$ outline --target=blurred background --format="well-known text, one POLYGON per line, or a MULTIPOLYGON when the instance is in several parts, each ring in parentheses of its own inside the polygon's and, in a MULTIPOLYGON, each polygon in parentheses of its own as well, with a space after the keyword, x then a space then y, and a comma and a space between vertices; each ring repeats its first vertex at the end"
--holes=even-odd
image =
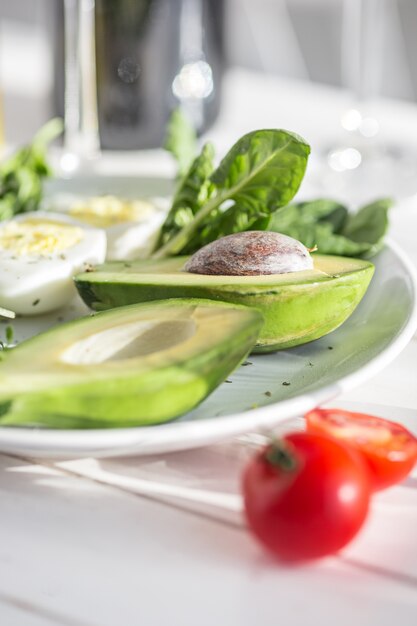
MULTIPOLYGON (((206 3, 205 26, 214 34, 210 52, 218 77, 225 71, 238 67, 294 81, 305 81, 339 87, 349 87, 341 58, 342 22, 343 0, 224 0, 213 0, 206 3)), ((29 140, 35 130, 51 116, 63 113, 64 99, 64 61, 63 0, 0 0, 0 78, 3 133, 8 144, 14 144, 29 140)), ((383 0, 385 5, 384 28, 384 43, 379 54, 380 75, 375 88, 378 96, 400 99, 412 103, 417 100, 417 0, 383 0)), ((107 4, 103 1, 96 2, 96 11, 102 11, 99 25, 103 42, 98 54, 103 55, 113 48, 117 48, 117 32, 111 30, 110 5, 119 12, 124 5, 131 12, 144 3, 139 0, 108 0, 107 4)), ((179 0, 170 0, 161 18, 165 25, 159 33, 156 46, 152 52, 154 60, 163 47, 169 46, 168 38, 177 24, 181 10, 179 0)), ((136 78, 131 58, 127 57, 125 64, 118 68, 118 80, 125 83, 134 82, 136 78)), ((109 144, 129 142, 129 137, 117 139, 109 132, 105 139, 109 144)), ((215 105, 207 115, 207 125, 217 113, 215 105)), ((188 0, 188 10, 195 0, 188 0)), ((96 44, 100 46, 100 33, 96 44)), ((220 99, 220 82, 217 87, 220 99)))

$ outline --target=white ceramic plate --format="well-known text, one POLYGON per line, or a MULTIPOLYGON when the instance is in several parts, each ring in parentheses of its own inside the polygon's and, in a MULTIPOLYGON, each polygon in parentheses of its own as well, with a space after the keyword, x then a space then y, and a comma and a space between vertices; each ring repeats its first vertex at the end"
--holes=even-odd
MULTIPOLYGON (((196 409, 176 420, 162 425, 138 428, 99 430, 56 430, 21 428, 0 428, 0 450, 35 457, 62 458, 89 456, 100 457, 156 453, 196 447, 214 442, 255 429, 267 428, 294 416, 302 414, 365 381, 390 363, 407 344, 417 328, 416 295, 417 285, 412 266, 399 250, 391 243, 375 259, 376 271, 368 292, 353 315, 337 330, 321 339, 306 345, 273 354, 251 356, 245 364, 196 409)), ((64 311, 49 315, 14 322, 15 336, 18 341, 60 322, 81 315, 87 310, 78 301, 64 311)), ((158 184, 147 179, 143 195, 161 194, 158 184)), ((107 188, 114 190, 114 186, 106 179, 107 188)))

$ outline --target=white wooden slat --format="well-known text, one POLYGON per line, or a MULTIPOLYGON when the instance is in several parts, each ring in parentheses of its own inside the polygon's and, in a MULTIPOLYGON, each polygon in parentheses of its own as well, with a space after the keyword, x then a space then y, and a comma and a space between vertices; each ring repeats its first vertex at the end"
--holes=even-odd
POLYGON ((233 626, 253 626, 255 618, 265 626, 276 624, 278 608, 280 619, 289 625, 303 626, 308 619, 327 624, 336 622, 342 626, 354 623, 388 626, 395 617, 402 626, 413 626, 417 594, 413 585, 348 561, 332 558, 308 567, 291 569, 281 567, 268 558, 245 531, 189 514, 71 476, 62 476, 56 471, 32 466, 3 456, 0 461, 2 515, 1 522, 3 540, 0 552, 0 593, 18 595, 29 601, 83 623, 102 626, 173 623, 192 626, 197 618, 201 626, 223 623, 233 626))

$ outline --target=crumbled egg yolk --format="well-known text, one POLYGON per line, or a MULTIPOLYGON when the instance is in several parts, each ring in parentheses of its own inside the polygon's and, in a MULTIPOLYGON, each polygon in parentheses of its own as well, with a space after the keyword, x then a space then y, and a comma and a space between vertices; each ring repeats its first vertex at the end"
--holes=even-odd
POLYGON ((43 220, 30 219, 22 221, 12 221, 0 228, 0 248, 7 250, 18 256, 31 255, 47 256, 53 253, 61 252, 79 243, 84 237, 83 230, 78 227, 51 220, 43 220))
POLYGON ((109 195, 92 197, 83 201, 78 201, 71 206, 69 213, 75 218, 96 227, 103 228, 109 227, 120 223, 141 221, 149 217, 155 210, 154 205, 149 202, 138 200, 128 200, 109 195))

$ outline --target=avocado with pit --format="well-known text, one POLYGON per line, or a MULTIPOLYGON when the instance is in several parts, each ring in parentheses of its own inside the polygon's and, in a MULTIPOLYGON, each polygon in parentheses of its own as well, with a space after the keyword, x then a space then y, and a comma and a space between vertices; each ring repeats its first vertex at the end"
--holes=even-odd
POLYGON ((262 325, 261 314, 246 307, 194 299, 176 299, 117 308, 64 324, 37 336, 2 354, 0 365, 0 426, 42 426, 52 428, 76 429, 139 426, 165 422, 194 408, 224 380, 244 359, 254 345, 262 325))
POLYGON ((313 269, 276 274, 252 275, 240 276, 195 274, 183 270, 190 257, 177 257, 140 261, 107 263, 75 277, 78 292, 89 307, 98 310, 134 303, 171 298, 185 298, 196 297, 250 306, 262 314, 264 321, 254 352, 268 352, 300 345, 319 338, 336 329, 350 316, 366 292, 374 271, 374 265, 366 260, 313 254, 313 269))

